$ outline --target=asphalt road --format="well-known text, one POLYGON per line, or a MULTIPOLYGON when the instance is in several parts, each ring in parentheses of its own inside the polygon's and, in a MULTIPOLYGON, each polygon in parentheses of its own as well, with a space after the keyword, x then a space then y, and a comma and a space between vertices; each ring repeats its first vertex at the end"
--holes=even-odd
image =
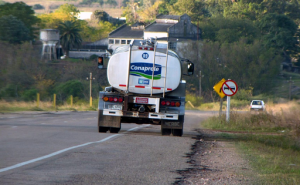
POLYGON ((0 114, 0 184, 8 185, 13 184, 104 184, 128 184, 132 185, 137 184, 157 184, 161 185, 174 183, 181 176, 176 172, 191 167, 186 156, 190 151, 191 147, 195 142, 195 137, 198 133, 194 130, 199 127, 201 121, 212 115, 217 113, 212 112, 186 111, 185 119, 184 132, 183 137, 161 136, 160 131, 160 126, 152 125, 122 124, 122 129, 118 134, 102 133, 97 133, 97 112, 66 112, 44 113, 34 113, 0 114))

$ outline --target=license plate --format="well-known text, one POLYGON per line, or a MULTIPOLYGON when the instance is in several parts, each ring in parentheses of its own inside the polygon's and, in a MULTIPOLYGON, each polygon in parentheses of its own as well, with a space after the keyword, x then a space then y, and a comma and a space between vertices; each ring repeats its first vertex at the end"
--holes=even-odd
POLYGON ((108 109, 117 110, 122 110, 122 105, 108 105, 108 109))
POLYGON ((148 98, 144 98, 136 97, 136 103, 138 103, 147 104, 148 102, 148 98))
POLYGON ((165 122, 165 125, 168 126, 179 127, 180 126, 180 122, 165 122))

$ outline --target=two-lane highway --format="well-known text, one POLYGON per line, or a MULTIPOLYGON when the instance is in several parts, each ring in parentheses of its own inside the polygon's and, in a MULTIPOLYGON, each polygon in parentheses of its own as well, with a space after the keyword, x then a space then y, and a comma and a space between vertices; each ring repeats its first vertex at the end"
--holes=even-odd
POLYGON ((97 133, 97 112, 67 112, 45 113, 0 114, 0 184, 171 184, 177 180, 175 179, 180 177, 176 170, 182 170, 190 167, 187 161, 186 154, 190 152, 191 145, 196 141, 192 138, 197 135, 195 128, 199 128, 200 122, 215 113, 211 112, 187 111, 185 118, 184 133, 183 137, 161 136, 160 131, 160 126, 152 125, 122 124, 122 128, 119 134, 101 133, 97 133))

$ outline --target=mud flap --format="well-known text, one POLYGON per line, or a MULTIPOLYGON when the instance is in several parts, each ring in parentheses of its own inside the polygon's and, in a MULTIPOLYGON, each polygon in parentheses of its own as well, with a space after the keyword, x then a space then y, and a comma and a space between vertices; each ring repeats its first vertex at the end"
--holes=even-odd
POLYGON ((185 116, 179 116, 179 119, 177 120, 162 120, 161 123, 161 128, 166 129, 183 129, 184 117, 185 116))
POLYGON ((115 116, 107 116, 103 115, 103 110, 99 110, 98 113, 98 127, 108 127, 121 128, 121 117, 115 116))
POLYGON ((162 120, 161 123, 161 134, 164 135, 170 135, 172 133, 173 136, 180 136, 180 138, 183 134, 183 129, 184 117, 185 116, 181 115, 178 120, 162 120))

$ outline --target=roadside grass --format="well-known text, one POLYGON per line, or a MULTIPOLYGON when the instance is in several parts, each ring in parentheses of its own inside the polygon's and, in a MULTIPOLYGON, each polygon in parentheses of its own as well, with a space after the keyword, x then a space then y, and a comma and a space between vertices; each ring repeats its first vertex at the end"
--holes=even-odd
MULTIPOLYGON (((264 143, 257 142, 249 140, 250 141, 238 142, 236 145, 241 152, 245 154, 244 156, 249 160, 252 166, 259 175, 259 177, 264 184, 274 184, 272 185, 280 184, 284 184, 288 185, 295 184, 300 184, 300 155, 299 146, 295 148, 291 146, 289 148, 285 148, 278 146, 280 142, 277 137, 277 145, 272 146, 273 145, 267 145, 264 143)), ((283 146, 287 146, 289 144, 282 142, 283 146)))
POLYGON ((29 102, 21 101, 10 101, 0 100, 0 112, 7 112, 28 111, 96 111, 97 109, 98 104, 98 100, 93 100, 92 106, 91 108, 89 104, 90 103, 81 101, 77 103, 74 103, 73 106, 65 102, 63 104, 59 104, 55 107, 54 107, 52 102, 48 101, 40 101, 38 107, 36 101, 29 102))
MULTIPOLYGON (((191 95, 187 95, 186 98, 186 109, 191 110, 211 111, 219 111, 220 107, 220 102, 202 103, 202 98, 196 97, 191 95)), ((244 100, 234 100, 234 99, 230 101, 231 110, 238 111, 242 111, 249 110, 250 101, 244 100)), ((227 101, 223 101, 222 108, 223 112, 225 109, 226 111, 227 101)))
POLYGON ((264 184, 300 184, 300 105, 296 102, 290 102, 286 104, 276 104, 269 106, 266 112, 256 112, 238 113, 234 112, 230 114, 230 121, 226 123, 224 114, 220 117, 213 117, 201 123, 201 127, 208 129, 213 129, 218 131, 214 137, 218 140, 234 141, 237 147, 244 157, 248 160, 253 168, 259 175, 260 181, 264 184))

